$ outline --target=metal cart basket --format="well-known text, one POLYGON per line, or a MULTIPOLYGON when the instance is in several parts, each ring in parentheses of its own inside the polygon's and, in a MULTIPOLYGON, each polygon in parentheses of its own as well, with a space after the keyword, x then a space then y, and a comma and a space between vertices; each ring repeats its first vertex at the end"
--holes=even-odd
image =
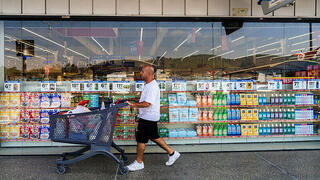
POLYGON ((82 144, 87 146, 75 152, 64 153, 61 155, 62 159, 56 159, 57 169, 57 173, 64 174, 66 170, 66 167, 77 162, 88 158, 98 154, 102 154, 110 157, 117 162, 120 166, 120 174, 128 174, 128 168, 124 164, 128 159, 123 150, 116 145, 113 141, 113 133, 117 112, 121 108, 129 104, 124 103, 114 105, 103 110, 99 110, 85 113, 72 114, 54 115, 50 116, 50 136, 51 140, 55 142, 59 142, 77 144, 82 144), (109 151, 111 146, 121 153, 121 159, 118 159, 114 154, 109 151), (67 155, 72 155, 77 157, 69 160, 65 159, 67 155))

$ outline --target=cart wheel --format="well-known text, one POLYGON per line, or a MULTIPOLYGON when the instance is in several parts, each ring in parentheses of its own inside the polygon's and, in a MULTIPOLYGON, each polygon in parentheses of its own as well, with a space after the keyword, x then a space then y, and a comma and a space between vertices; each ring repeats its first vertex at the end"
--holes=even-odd
POLYGON ((124 166, 123 168, 120 168, 120 173, 121 175, 125 175, 128 174, 129 170, 128 167, 124 166))
POLYGON ((64 174, 66 172, 66 168, 63 166, 59 165, 58 167, 57 165, 57 171, 56 169, 57 174, 64 174))
POLYGON ((126 155, 122 155, 122 159, 124 163, 127 163, 128 161, 128 157, 126 155))

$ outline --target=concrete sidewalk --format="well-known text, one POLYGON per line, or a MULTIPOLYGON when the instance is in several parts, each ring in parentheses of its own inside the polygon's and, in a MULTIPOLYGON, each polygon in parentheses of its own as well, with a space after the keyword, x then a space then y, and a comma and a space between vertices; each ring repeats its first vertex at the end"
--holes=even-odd
MULTIPOLYGON (((171 167, 167 167, 163 164, 167 161, 167 154, 145 154, 144 159, 145 169, 137 172, 131 172, 127 175, 120 175, 117 164, 112 159, 100 155, 73 165, 68 168, 66 174, 62 175, 56 174, 56 166, 55 161, 58 156, 0 156, 0 179, 3 180, 16 179, 14 180, 25 179, 80 179, 88 180, 95 179, 183 179, 263 179, 313 179, 317 180, 320 179, 320 151, 273 151, 271 152, 241 152, 219 153, 183 153, 179 160, 171 167)), ((135 158, 135 154, 129 154, 129 159, 131 163, 135 158)))

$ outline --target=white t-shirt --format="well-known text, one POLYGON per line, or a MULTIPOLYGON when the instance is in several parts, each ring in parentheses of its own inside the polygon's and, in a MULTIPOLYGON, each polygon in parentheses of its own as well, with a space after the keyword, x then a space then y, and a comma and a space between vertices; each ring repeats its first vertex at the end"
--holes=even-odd
POLYGON ((139 118, 140 118, 151 121, 159 121, 160 117, 160 90, 157 82, 155 81, 157 80, 154 80, 147 84, 146 83, 140 97, 139 103, 140 102, 147 102, 151 104, 149 107, 145 108, 139 108, 139 118))
POLYGON ((70 112, 75 114, 76 113, 92 112, 89 110, 89 108, 79 105, 77 105, 75 109, 70 112))

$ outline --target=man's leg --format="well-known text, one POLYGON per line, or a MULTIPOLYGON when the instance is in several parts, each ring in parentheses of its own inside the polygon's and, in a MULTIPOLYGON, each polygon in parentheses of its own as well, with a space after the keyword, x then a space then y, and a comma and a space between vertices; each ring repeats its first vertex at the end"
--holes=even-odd
POLYGON ((157 145, 158 145, 163 149, 166 151, 167 151, 168 154, 171 154, 175 151, 173 150, 167 145, 163 139, 164 138, 158 138, 156 139, 152 139, 153 142, 157 143, 157 145))
POLYGON ((138 142, 137 145, 137 161, 138 163, 142 163, 143 159, 143 155, 145 150, 145 143, 142 143, 138 142))

